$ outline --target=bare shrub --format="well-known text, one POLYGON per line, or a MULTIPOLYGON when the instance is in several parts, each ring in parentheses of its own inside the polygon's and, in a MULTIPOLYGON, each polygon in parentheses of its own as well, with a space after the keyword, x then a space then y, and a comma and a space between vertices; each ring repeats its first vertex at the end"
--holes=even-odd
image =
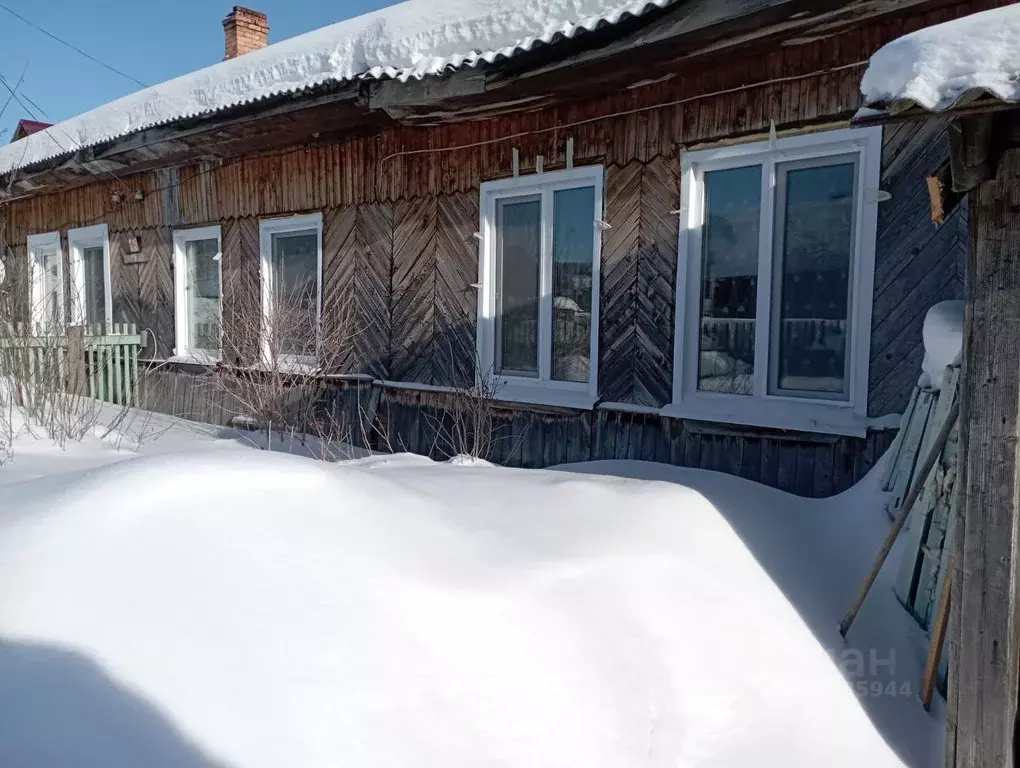
POLYGON ((0 345, 3 349, 3 371, 10 384, 12 404, 22 412, 29 430, 37 426, 58 445, 63 446, 69 441, 76 442, 92 434, 101 419, 103 404, 88 394, 85 349, 88 342, 81 327, 64 329, 47 323, 34 322, 29 325, 6 323, 0 331, 0 345))
MULTIPOLYGON (((118 451, 123 450, 125 441, 129 443, 129 447, 137 451, 142 447, 161 438, 175 427, 186 423, 183 419, 173 416, 129 405, 117 407, 112 418, 105 423, 100 438, 111 442, 118 451)), ((147 371, 140 371, 137 392, 144 391, 147 371)))
POLYGON ((495 447, 504 442, 513 441, 507 455, 512 454, 519 446, 526 433, 513 436, 510 424, 497 424, 496 413, 499 400, 500 380, 491 369, 481 370, 479 365, 476 380, 472 386, 454 388, 449 395, 443 398, 443 406, 436 415, 422 414, 434 429, 436 437, 436 446, 448 456, 468 456, 476 459, 489 460, 495 447))
POLYGON ((9 380, 0 373, 0 466, 12 459, 14 454, 14 440, 15 434, 14 423, 14 405, 9 380))
POLYGON ((333 306, 319 316, 317 280, 283 273, 265 293, 259 273, 253 269, 230 269, 225 264, 223 292, 224 299, 220 357, 205 383, 213 400, 221 403, 238 435, 255 446, 269 450, 300 451, 328 460, 343 457, 354 431, 341 414, 323 406, 351 354, 355 332, 351 302, 333 306))
POLYGON ((103 405, 88 392, 88 357, 89 339, 82 325, 68 326, 68 318, 84 318, 74 291, 66 291, 58 248, 40 254, 30 262, 13 257, 8 248, 0 297, 0 373, 7 381, 11 409, 16 408, 23 414, 26 428, 38 437, 35 430, 40 429, 59 446, 92 435, 101 418, 103 405))

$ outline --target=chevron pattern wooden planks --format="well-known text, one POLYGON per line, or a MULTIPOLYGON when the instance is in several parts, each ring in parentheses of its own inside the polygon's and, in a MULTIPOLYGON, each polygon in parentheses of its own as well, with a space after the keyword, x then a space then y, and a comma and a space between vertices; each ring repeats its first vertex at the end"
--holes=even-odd
POLYGON ((221 230, 223 301, 224 360, 233 364, 250 364, 256 360, 259 329, 258 322, 253 322, 251 317, 260 317, 261 304, 259 226, 255 217, 224 220, 221 230))
POLYGON ((393 375, 397 380, 437 385, 467 385, 473 381, 475 357, 475 314, 477 298, 471 285, 477 281, 477 249, 473 233, 477 230, 478 212, 477 194, 463 193, 404 201, 397 204, 394 217, 393 340, 393 375))
POLYGON ((328 210, 324 218, 323 231, 323 279, 322 316, 324 338, 330 343, 349 347, 347 351, 327 352, 326 359, 332 359, 335 353, 338 370, 351 373, 367 373, 380 378, 387 378, 390 366, 390 286, 393 261, 393 206, 388 203, 374 203, 328 210))
POLYGON ((435 368, 446 384, 469 387, 474 381, 476 356, 477 289, 471 286, 478 281, 478 242, 474 237, 479 221, 479 196, 473 192, 439 196, 438 213, 436 275, 435 293, 437 333, 436 345, 438 358, 435 368))
MULTIPOLYGON (((126 263, 124 258, 127 238, 133 233, 110 233, 110 258, 113 322, 134 323, 143 328, 139 306, 140 290, 140 264, 126 263)), ((144 352, 150 354, 154 352, 151 342, 144 352)))
POLYGON ((392 374, 395 380, 433 384, 437 383, 433 366, 436 304, 434 300, 435 284, 436 223, 438 204, 436 197, 400 201, 395 207, 394 228, 394 257, 392 323, 393 355, 392 374))
POLYGON ((6 246, 0 241, 0 266, 3 272, 3 279, 0 279, 0 315, 8 321, 19 322, 29 322, 29 287, 27 247, 25 244, 6 246))
POLYGON ((154 339, 156 356, 170 355, 175 343, 174 286, 172 232, 169 228, 162 227, 146 231, 139 243, 148 258, 140 264, 139 279, 139 310, 142 327, 150 330, 154 339))
POLYGON ((673 211, 679 208, 679 161, 675 158, 656 157, 647 163, 634 161, 624 166, 611 166, 607 172, 605 217, 612 227, 603 235, 602 266, 600 392, 604 400, 660 407, 670 402, 672 394, 673 318, 675 292, 678 221, 673 211))

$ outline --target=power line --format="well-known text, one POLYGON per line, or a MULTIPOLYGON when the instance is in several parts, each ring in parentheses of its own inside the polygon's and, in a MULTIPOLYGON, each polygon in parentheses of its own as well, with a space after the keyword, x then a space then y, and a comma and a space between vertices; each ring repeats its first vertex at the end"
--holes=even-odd
POLYGON ((26 92, 22 88, 21 92, 21 96, 34 108, 48 120, 50 120, 45 110, 41 108, 38 104, 31 99, 26 92))
POLYGON ((26 24, 54 40, 75 51, 90 60, 119 75, 132 81, 144 88, 147 84, 91 55, 69 42, 48 31, 24 17, 4 4, 0 3, 0 8, 17 18, 26 24))
MULTIPOLYGON (((21 81, 13 88, 3 75, 0 75, 0 85, 7 89, 10 95, 29 115, 33 119, 38 121, 38 117, 26 104, 22 97, 37 108, 43 116, 49 119, 48 115, 25 94, 19 95, 17 91, 21 81)), ((58 130, 66 137, 72 146, 80 144, 57 124, 41 132, 45 134, 64 154, 71 154, 78 148, 70 149, 62 144, 57 139, 53 132, 58 130)), ((121 181, 120 177, 111 170, 107 169, 103 171, 116 180, 121 181)), ((8 188, 13 185, 14 178, 21 163, 19 163, 12 172, 11 182, 8 188)), ((100 181, 104 180, 94 170, 86 169, 93 176, 100 181)), ((28 146, 26 141, 25 150, 22 156, 22 161, 28 146)), ((21 74, 23 79, 24 73, 21 74)))
POLYGON ((28 63, 26 60, 26 63, 17 82, 2 106, 0 109, 0 116, 1 118, 13 98, 16 91, 22 86, 26 72, 27 72, 28 63))
POLYGON ((10 96, 9 98, 13 98, 22 107, 32 120, 39 121, 39 116, 31 109, 30 109, 18 94, 17 90, 20 85, 12 87, 3 75, 0 75, 0 84, 9 92, 10 96))

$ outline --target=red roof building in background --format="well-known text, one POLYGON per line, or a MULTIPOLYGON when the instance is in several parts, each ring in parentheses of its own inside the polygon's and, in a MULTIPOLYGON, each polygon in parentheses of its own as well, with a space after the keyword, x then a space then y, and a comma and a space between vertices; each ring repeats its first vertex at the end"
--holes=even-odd
POLYGON ((49 127, 53 124, 25 119, 23 119, 18 122, 11 141, 12 143, 49 127))

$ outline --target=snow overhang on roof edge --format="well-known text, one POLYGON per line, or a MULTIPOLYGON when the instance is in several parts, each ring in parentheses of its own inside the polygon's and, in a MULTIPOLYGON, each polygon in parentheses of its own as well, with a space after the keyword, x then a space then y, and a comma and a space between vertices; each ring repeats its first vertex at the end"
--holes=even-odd
POLYGON ((135 92, 0 148, 0 176, 143 131, 213 114, 283 96, 295 95, 329 84, 359 81, 396 80, 403 82, 447 75, 457 70, 497 63, 540 47, 576 37, 666 8, 677 0, 544 0, 539 7, 546 9, 545 17, 531 13, 527 23, 542 30, 537 34, 515 38, 511 44, 486 50, 473 49, 444 56, 432 56, 410 47, 456 30, 466 42, 485 42, 471 39, 469 32, 481 33, 507 16, 522 25, 522 6, 535 6, 527 0, 450 0, 436 13, 442 20, 463 4, 493 8, 491 17, 470 19, 448 18, 439 25, 400 39, 384 39, 392 25, 395 14, 431 4, 435 0, 413 0, 340 22, 135 92), (412 60, 411 65, 397 67, 377 65, 356 71, 351 68, 357 57, 380 56, 385 50, 412 60), (584 8, 598 8, 601 12, 573 20, 564 17, 565 12, 579 4, 584 8), (375 51, 354 51, 374 35, 375 51))
POLYGON ((994 109, 1020 104, 1020 5, 1014 4, 975 13, 915 31, 887 43, 872 56, 861 83, 865 105, 853 119, 859 122, 876 122, 901 115, 936 114, 973 109, 994 109))

